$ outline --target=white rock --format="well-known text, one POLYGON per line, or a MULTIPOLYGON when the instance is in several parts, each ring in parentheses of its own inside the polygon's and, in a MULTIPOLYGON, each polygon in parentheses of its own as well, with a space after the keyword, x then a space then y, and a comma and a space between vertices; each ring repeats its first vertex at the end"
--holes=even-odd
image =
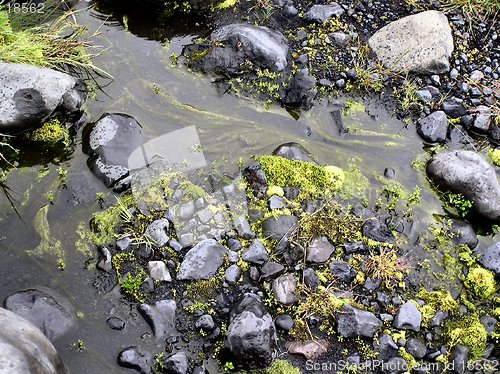
POLYGON ((148 262, 148 269, 150 276, 153 280, 163 281, 167 282, 171 282, 172 281, 171 276, 168 269, 163 261, 152 261, 148 262))
POLYGON ((446 16, 441 12, 432 10, 405 17, 396 21, 392 22, 376 32, 369 40, 369 46, 375 53, 378 59, 388 68, 394 71, 410 71, 427 74, 442 74, 450 70, 449 59, 454 48, 452 33, 446 16))

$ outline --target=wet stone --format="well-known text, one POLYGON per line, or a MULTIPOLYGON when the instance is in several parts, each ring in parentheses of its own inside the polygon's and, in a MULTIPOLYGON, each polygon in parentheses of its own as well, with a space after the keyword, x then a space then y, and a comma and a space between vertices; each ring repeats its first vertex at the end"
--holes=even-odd
POLYGON ((242 259, 253 264, 262 265, 268 260, 269 256, 265 248, 259 240, 255 239, 248 248, 244 250, 241 256, 242 259))
POLYGON ((197 244, 197 245, 187 252, 182 262, 177 275, 177 280, 193 280, 208 279, 214 276, 219 267, 223 264, 227 249, 213 239, 207 239, 197 244))
POLYGON ((106 322, 109 327, 114 330, 123 330, 125 327, 125 322, 121 319, 117 317, 114 316, 107 318, 106 322))
POLYGON ((144 353, 141 353, 137 347, 129 347, 120 352, 118 356, 118 364, 123 367, 133 369, 137 371, 142 374, 148 374, 152 373, 150 366, 152 359, 152 355, 144 353))
POLYGON ((166 358, 163 363, 163 367, 165 368, 166 372, 173 374, 187 374, 189 367, 189 361, 185 352, 179 352, 166 358))

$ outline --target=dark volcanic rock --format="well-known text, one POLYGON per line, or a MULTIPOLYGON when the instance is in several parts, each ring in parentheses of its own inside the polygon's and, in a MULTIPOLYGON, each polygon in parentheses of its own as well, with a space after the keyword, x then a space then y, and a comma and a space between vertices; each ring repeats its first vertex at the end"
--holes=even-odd
POLYGON ((246 293, 241 300, 231 311, 229 324, 225 341, 225 346, 230 356, 231 361, 246 368, 252 369, 266 367, 273 361, 273 351, 276 346, 276 331, 274 323, 270 314, 265 311, 260 299, 257 295, 246 293))
POLYGON ((347 262, 339 260, 335 260, 330 262, 329 269, 332 275, 337 279, 343 282, 349 283, 355 278, 357 273, 356 270, 351 267, 347 262))
POLYGON ((53 341, 63 335, 76 324, 74 311, 69 302, 65 300, 60 296, 53 293, 53 291, 47 290, 28 289, 28 290, 17 292, 7 297, 4 301, 4 307, 9 310, 25 318, 41 330, 49 340, 53 341))
POLYGON ((313 5, 304 15, 304 19, 309 22, 313 22, 322 23, 328 19, 335 16, 338 17, 342 16, 344 14, 344 10, 338 3, 332 3, 328 5, 313 5))
POLYGON ((304 147, 297 143, 292 142, 286 143, 279 146, 273 151, 273 155, 282 157, 291 160, 305 161, 315 165, 318 165, 317 161, 314 158, 304 147))
POLYGON ((473 227, 468 223, 464 221, 458 220, 452 220, 452 226, 450 231, 453 233, 452 241, 454 245, 459 245, 464 244, 468 246, 469 248, 474 249, 478 243, 478 239, 473 227))
POLYGON ((341 336, 348 337, 364 337, 373 338, 375 333, 382 323, 373 313, 357 309, 347 304, 345 304, 337 315, 338 325, 338 332, 341 336))
POLYGON ((137 121, 131 116, 124 114, 115 113, 113 114, 104 114, 97 122, 85 129, 84 134, 84 152, 90 155, 87 163, 90 169, 97 177, 103 181, 106 186, 121 191, 129 186, 124 180, 129 175, 129 157, 135 149, 141 145, 142 140, 141 127, 137 121))
POLYGON ((449 99, 444 101, 442 105, 442 108, 445 113, 452 118, 458 118, 467 114, 467 111, 463 104, 463 100, 460 99, 455 97, 453 97, 449 99))
POLYGON ((500 276, 500 242, 495 244, 480 252, 480 256, 478 260, 480 264, 484 267, 493 271, 498 276, 500 276))
POLYGON ((142 374, 148 374, 152 373, 150 366, 152 359, 152 355, 143 353, 141 353, 137 347, 130 347, 125 349, 119 353, 117 361, 120 366, 127 368, 134 369, 142 374))
POLYGON ((187 374, 189 367, 189 362, 186 353, 182 352, 179 352, 175 354, 168 357, 164 360, 163 365, 167 373, 174 374, 187 374))
POLYGON ((382 222, 378 219, 369 219, 363 224, 362 229, 362 234, 366 237, 373 240, 381 242, 394 243, 394 236, 388 228, 386 224, 382 222))
POLYGON ((177 280, 193 280, 208 279, 214 275, 223 262, 227 251, 223 246, 213 239, 208 239, 199 243, 186 253, 177 275, 177 280))
POLYGON ((261 242, 257 239, 255 239, 248 248, 244 250, 241 256, 242 259, 253 264, 262 265, 268 260, 269 256, 265 248, 261 242))
POLYGON ((212 46, 205 52, 200 52, 204 55, 200 58, 192 58, 193 51, 200 53, 197 49, 197 45, 187 46, 182 53, 189 58, 191 67, 195 70, 234 75, 240 74, 243 69, 243 65, 246 61, 250 61, 255 68, 268 69, 271 71, 282 71, 288 66, 288 40, 279 32, 266 27, 247 24, 231 24, 220 28, 214 31, 211 35, 211 40, 219 42, 219 44, 212 46))
POLYGON ((263 236, 272 240, 280 240, 284 237, 291 233, 294 227, 298 221, 298 218, 292 215, 283 215, 276 218, 270 217, 265 220, 262 225, 262 230, 263 236))
POLYGON ((176 311, 176 304, 174 300, 163 300, 155 302, 154 304, 138 304, 137 309, 150 326, 154 334, 158 339, 163 337, 166 335, 175 335, 176 330, 175 329, 174 323, 176 311))
POLYGON ((429 177, 438 188, 449 190, 453 192, 462 194, 473 203, 472 209, 477 213, 490 220, 496 220, 500 219, 500 186, 493 167, 478 154, 472 151, 455 151, 436 155, 428 164, 426 170, 429 177))
POLYGON ((292 106, 300 106, 306 109, 310 108, 312 102, 316 95, 317 91, 315 90, 316 82, 315 78, 309 74, 309 70, 305 68, 296 73, 292 78, 288 84, 285 96, 282 100, 285 105, 292 106))
POLYGON ((313 239, 309 245, 307 249, 307 255, 306 260, 310 262, 322 263, 328 260, 335 249, 324 235, 313 239))
POLYGON ((432 143, 440 143, 446 141, 448 126, 448 120, 446 114, 442 111, 435 111, 428 116, 424 118, 419 120, 417 126, 417 131, 420 136, 426 141, 432 143))
POLYGON ((57 110, 66 113, 72 113, 78 111, 86 99, 86 91, 84 86, 74 78, 66 74, 49 69, 27 65, 6 63, 0 62, 0 133, 8 134, 12 133, 17 134, 38 127, 52 114, 57 110))
POLYGON ((253 162, 247 167, 243 171, 243 175, 251 188, 254 192, 254 195, 259 198, 264 198, 267 187, 267 180, 266 176, 264 172, 261 168, 259 162, 253 162))
POLYGON ((29 373, 52 374, 66 374, 67 372, 58 353, 48 339, 42 333, 39 329, 28 321, 17 314, 0 307, 0 326, 2 326, 0 333, 0 372, 7 374, 25 374, 29 373))

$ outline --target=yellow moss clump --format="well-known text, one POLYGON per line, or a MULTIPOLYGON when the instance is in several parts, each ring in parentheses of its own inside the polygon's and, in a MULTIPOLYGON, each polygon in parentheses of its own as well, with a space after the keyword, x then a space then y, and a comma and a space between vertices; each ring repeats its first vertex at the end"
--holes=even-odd
POLYGON ((282 187, 278 186, 270 186, 272 187, 268 188, 266 194, 269 196, 276 195, 281 197, 284 196, 284 191, 282 187))
POLYGON ((500 149, 490 149, 488 153, 489 156, 491 160, 496 166, 500 166, 500 149))
POLYGON ((486 347, 487 337, 487 333, 484 326, 480 321, 478 316, 474 314, 466 317, 461 320, 448 323, 445 327, 444 336, 447 340, 446 344, 450 347, 460 344, 469 348, 470 352, 470 356, 472 360, 480 358, 483 354, 486 347))
POLYGON ((35 142, 45 143, 49 145, 54 145, 58 143, 62 144, 66 147, 70 145, 70 138, 68 130, 61 124, 59 120, 54 118, 44 123, 41 127, 36 129, 29 135, 29 139, 35 142))
POLYGON ((300 374, 300 370, 285 360, 275 360, 269 368, 252 371, 252 374, 300 374))
POLYGON ((478 266, 477 267, 471 268, 465 280, 465 286, 469 289, 478 297, 484 300, 496 292, 495 276, 491 271, 478 266))
POLYGON ((256 158, 259 163, 267 178, 270 187, 276 186, 285 187, 296 187, 300 189, 303 196, 312 195, 316 195, 321 192, 329 193, 340 189, 345 178, 344 172, 339 168, 332 166, 325 167, 314 165, 308 162, 295 160, 291 160, 278 156, 260 156, 256 158))

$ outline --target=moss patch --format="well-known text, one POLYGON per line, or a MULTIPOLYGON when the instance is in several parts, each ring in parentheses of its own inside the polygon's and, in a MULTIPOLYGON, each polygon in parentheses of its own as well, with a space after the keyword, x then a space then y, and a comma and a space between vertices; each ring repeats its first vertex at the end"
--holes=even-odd
POLYGON ((469 348, 470 354, 472 360, 480 358, 483 354, 486 346, 487 338, 487 333, 484 327, 480 321, 478 315, 470 315, 458 321, 449 322, 445 327, 444 335, 447 340, 446 344, 450 347, 460 344, 469 348))
POLYGON ((474 295, 484 300, 496 292, 495 276, 491 271, 478 266, 470 269, 464 283, 466 287, 474 293, 474 295))
POLYGON ((259 163, 267 178, 270 187, 274 186, 287 187, 296 187, 300 189, 303 196, 311 195, 315 195, 320 192, 325 193, 336 191, 341 187, 345 177, 344 172, 339 168, 332 166, 320 167, 304 161, 293 160, 289 160, 279 156, 260 156, 255 158, 259 163))
POLYGON ((70 144, 70 139, 69 132, 61 123, 58 119, 54 118, 44 123, 40 128, 35 129, 34 131, 29 134, 29 139, 32 141, 46 144, 50 146, 53 146, 57 144, 61 144, 65 147, 68 147, 70 144))
POLYGON ((494 164, 497 166, 500 166, 500 149, 490 149, 488 153, 489 157, 493 163, 494 164))

